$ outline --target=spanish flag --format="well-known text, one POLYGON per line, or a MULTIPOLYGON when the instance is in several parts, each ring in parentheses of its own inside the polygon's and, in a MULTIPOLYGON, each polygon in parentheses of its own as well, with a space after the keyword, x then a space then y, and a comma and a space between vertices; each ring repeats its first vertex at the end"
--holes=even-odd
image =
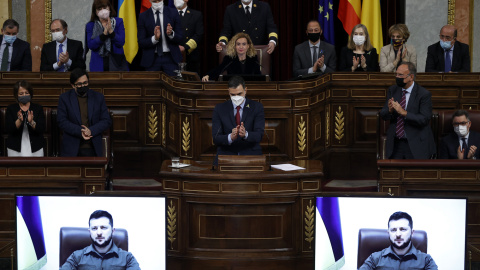
POLYGON ((360 23, 361 9, 362 9, 361 4, 361 0, 340 0, 339 4, 339 8, 337 16, 339 18, 342 23, 344 28, 348 35, 350 35, 352 30, 354 26, 360 23))
POLYGON ((361 16, 361 23, 367 27, 372 45, 376 48, 378 54, 383 46, 382 24, 381 15, 380 0, 364 0, 363 2, 361 16))
POLYGON ((136 17, 135 8, 135 4, 134 0, 119 0, 118 3, 118 16, 124 20, 125 32, 125 38, 124 51, 126 59, 130 64, 136 55, 138 51, 137 32, 136 17))
POLYGON ((151 2, 148 0, 142 0, 141 3, 141 8, 140 13, 142 13, 147 10, 151 7, 151 2))

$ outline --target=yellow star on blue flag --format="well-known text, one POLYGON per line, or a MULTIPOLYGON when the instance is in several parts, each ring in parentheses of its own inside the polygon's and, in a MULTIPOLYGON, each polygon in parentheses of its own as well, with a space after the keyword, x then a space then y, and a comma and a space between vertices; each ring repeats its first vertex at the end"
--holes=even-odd
POLYGON ((333 45, 334 45, 335 41, 334 40, 334 22, 333 17, 334 19, 333 8, 333 0, 319 0, 319 11, 318 20, 323 31, 323 34, 325 41, 333 45))

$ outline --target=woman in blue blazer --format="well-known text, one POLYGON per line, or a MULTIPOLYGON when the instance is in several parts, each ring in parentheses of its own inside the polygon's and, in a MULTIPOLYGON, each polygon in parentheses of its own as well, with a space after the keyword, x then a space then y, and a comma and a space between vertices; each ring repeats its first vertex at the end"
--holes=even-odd
POLYGON ((123 19, 119 18, 115 18, 116 13, 112 5, 109 0, 93 0, 90 22, 87 23, 86 28, 85 43, 86 45, 85 54, 91 49, 90 71, 128 71, 128 63, 125 58, 123 47, 125 43, 125 31, 123 19))

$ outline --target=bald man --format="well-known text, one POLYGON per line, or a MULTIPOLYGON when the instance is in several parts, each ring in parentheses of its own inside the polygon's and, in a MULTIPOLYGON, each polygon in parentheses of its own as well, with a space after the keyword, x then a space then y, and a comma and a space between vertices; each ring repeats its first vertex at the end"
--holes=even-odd
POLYGON ((462 43, 457 40, 457 29, 452 25, 446 25, 441 28, 439 37, 440 41, 428 47, 428 51, 426 63, 425 72, 470 72, 470 66, 469 45, 462 43))

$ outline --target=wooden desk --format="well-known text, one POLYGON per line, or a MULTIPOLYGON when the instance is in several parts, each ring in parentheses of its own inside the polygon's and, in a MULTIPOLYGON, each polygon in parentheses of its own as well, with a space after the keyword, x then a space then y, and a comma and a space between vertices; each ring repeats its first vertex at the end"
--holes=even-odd
POLYGON ((292 163, 305 168, 307 170, 286 172, 277 170, 254 173, 224 173, 211 170, 211 164, 202 165, 193 161, 183 160, 181 162, 189 162, 193 165, 184 169, 173 169, 169 167, 170 161, 163 162, 160 175, 163 180, 164 192, 167 196, 168 212, 167 224, 168 252, 168 269, 234 269, 260 269, 308 269, 313 267, 313 219, 315 211, 314 197, 321 189, 323 177, 323 164, 316 160, 297 160, 292 163))

